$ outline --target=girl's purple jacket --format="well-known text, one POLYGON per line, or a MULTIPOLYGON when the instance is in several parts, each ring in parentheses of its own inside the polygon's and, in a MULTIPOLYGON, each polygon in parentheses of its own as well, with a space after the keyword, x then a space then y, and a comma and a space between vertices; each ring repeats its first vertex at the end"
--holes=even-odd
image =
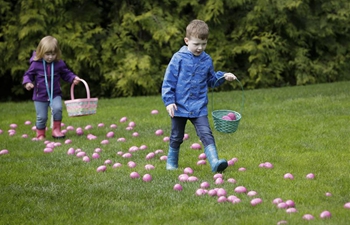
MULTIPOLYGON (((22 84, 24 85, 27 83, 33 83, 34 85, 33 95, 32 99, 35 101, 50 101, 49 97, 47 93, 43 63, 42 59, 35 61, 33 59, 35 55, 35 51, 30 60, 30 66, 23 76, 23 80, 22 84)), ((61 77, 66 82, 72 83, 74 79, 77 75, 70 71, 62 59, 54 62, 53 98, 57 96, 61 96, 62 92, 61 93, 60 81, 61 77)), ((49 90, 51 95, 51 63, 46 63, 47 68, 46 69, 49 90)))

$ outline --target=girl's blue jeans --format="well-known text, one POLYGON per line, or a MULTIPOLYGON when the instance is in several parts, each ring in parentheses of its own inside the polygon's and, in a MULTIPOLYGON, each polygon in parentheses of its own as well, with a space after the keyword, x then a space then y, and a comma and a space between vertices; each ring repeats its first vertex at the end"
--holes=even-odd
MULTIPOLYGON (((36 128, 39 129, 45 129, 48 117, 48 110, 50 107, 50 102, 48 101, 46 102, 34 101, 34 103, 36 111, 36 128)), ((61 121, 62 119, 62 101, 61 96, 58 96, 53 99, 52 104, 52 110, 53 120, 56 121, 61 121)))
POLYGON ((175 117, 171 118, 171 122, 172 126, 171 125, 170 146, 172 148, 179 149, 179 148, 183 141, 187 120, 190 120, 193 125, 194 125, 197 135, 200 139, 202 143, 205 147, 211 144, 215 144, 215 142, 209 123, 207 115, 202 117, 195 118, 175 117))

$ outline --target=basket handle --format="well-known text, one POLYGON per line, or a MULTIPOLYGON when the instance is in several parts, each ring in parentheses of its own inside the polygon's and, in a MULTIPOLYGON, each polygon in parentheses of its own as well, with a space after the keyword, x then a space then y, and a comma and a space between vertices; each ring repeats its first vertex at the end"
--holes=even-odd
MULTIPOLYGON (((243 110, 244 104, 244 95, 243 86, 241 82, 240 82, 238 78, 234 79, 238 82, 241 87, 242 93, 242 101, 241 105, 240 114, 243 110)), ((214 88, 212 88, 212 112, 214 109, 214 102, 213 98, 214 94, 214 88)), ((223 78, 225 77, 223 76, 221 77, 215 81, 214 86, 215 88, 216 83, 223 78)))
MULTIPOLYGON (((86 89, 87 97, 87 99, 90 99, 90 92, 89 87, 86 81, 80 78, 80 80, 84 85, 86 89)), ((74 100, 74 85, 75 87, 74 81, 71 86, 70 92, 71 96, 71 100, 74 100)))

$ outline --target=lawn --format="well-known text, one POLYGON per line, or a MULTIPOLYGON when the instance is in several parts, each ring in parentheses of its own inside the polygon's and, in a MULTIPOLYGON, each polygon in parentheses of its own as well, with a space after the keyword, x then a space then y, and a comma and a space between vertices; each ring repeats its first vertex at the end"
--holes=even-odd
MULTIPOLYGON (((68 117, 64 110, 63 129, 72 126, 74 130, 66 130, 66 140, 54 140, 48 130, 48 142, 57 144, 52 153, 43 153, 46 145, 43 141, 33 141, 34 133, 31 127, 35 125, 35 112, 33 102, 12 103, 0 103, 0 150, 8 149, 8 154, 0 154, 0 224, 178 224, 237 224, 268 225, 286 221, 290 224, 350 224, 350 209, 343 206, 350 201, 350 137, 350 82, 334 83, 295 87, 276 88, 244 91, 244 106, 242 107, 242 93, 239 89, 229 92, 210 93, 209 109, 227 109, 239 111, 242 115, 237 132, 227 134, 213 130, 220 158, 238 160, 222 174, 224 183, 216 184, 208 162, 204 165, 196 165, 203 150, 190 149, 193 143, 200 143, 191 122, 187 124, 186 132, 190 137, 182 143, 178 170, 166 171, 164 158, 167 154, 168 142, 163 140, 170 135, 170 120, 159 96, 110 99, 99 99, 97 114, 83 117, 68 117), (204 181, 210 184, 209 190, 221 188, 226 191, 226 197, 234 195, 241 201, 233 203, 229 201, 218 202, 219 196, 195 195, 204 181), (271 202, 279 197, 284 201, 293 200, 297 212, 289 213, 271 202), (186 167, 192 168, 197 181, 185 182, 178 179, 186 167), (69 148, 83 152, 90 158, 90 162, 84 162, 81 156, 66 154, 69 148), (234 192, 237 186, 243 186, 249 191, 256 191, 256 196, 234 192), (130 158, 124 158, 121 154, 128 153, 133 146, 137 147, 130 158), (331 218, 321 219, 320 214, 324 211, 330 211, 331 218), (260 198, 263 202, 253 207, 250 202, 255 198, 260 198), (142 176, 149 173, 153 179, 149 182, 143 182, 142 176), (102 150, 98 159, 92 159, 92 155, 98 148, 102 150), (274 168, 263 168, 258 165, 269 161, 274 168), (141 178, 131 179, 130 172, 138 172, 141 178), (183 191, 172 190, 175 184, 182 184, 183 191), (309 220, 302 219, 305 214, 312 214, 315 219, 309 220), (100 165, 106 165, 106 172, 96 172, 100 165), (146 154, 157 152, 154 158, 146 160, 146 154), (79 127, 84 130, 84 135, 77 135, 75 130, 79 127), (163 129, 164 135, 154 135, 157 129, 163 129), (295 179, 284 179, 286 173, 291 173, 295 179), (131 130, 127 129, 131 121, 137 125, 131 130), (114 137, 108 139, 105 134, 114 131, 114 137), (88 140, 87 134, 95 135, 96 139, 88 140), (133 169, 127 165, 130 161, 137 165, 133 169), (147 164, 153 165, 155 169, 145 170, 147 164), (305 178, 310 173, 314 174, 314 179, 305 178), (120 122, 121 117, 127 117, 127 122, 120 122), (120 163, 121 167, 112 168, 115 163, 120 163), (159 114, 151 114, 151 110, 158 110, 159 114), (11 129, 16 131, 14 135, 8 135, 11 129), (108 140, 108 144, 101 144, 103 140, 108 140), (105 164, 105 160, 110 160, 111 164, 105 164), (237 183, 228 182, 233 178, 237 183), (90 124, 92 129, 84 129, 90 124), (143 145, 148 148, 140 149, 143 145), (11 128, 11 124, 18 127, 11 128)), ((213 121, 210 114, 211 126, 213 121)))

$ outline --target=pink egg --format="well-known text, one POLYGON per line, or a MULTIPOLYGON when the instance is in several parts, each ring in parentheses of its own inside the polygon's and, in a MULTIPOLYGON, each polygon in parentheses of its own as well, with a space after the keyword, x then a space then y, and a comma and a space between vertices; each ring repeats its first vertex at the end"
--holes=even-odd
POLYGON ((293 207, 286 209, 286 213, 296 213, 297 211, 297 209, 293 207))
POLYGON ((4 131, 0 129, 0 134, 4 133, 2 132, 4 131))
POLYGON ((28 138, 28 135, 27 134, 23 134, 22 137, 23 138, 28 138))
POLYGON ((277 208, 288 208, 288 206, 285 202, 281 202, 277 204, 277 208))
POLYGON ((247 196, 251 196, 249 197, 257 195, 257 192, 255 191, 249 191, 247 194, 247 196))
POLYGON ((30 125, 31 123, 31 121, 25 121, 24 125, 25 124, 26 125, 30 125))
POLYGON ((103 151, 102 150, 101 148, 95 148, 94 151, 95 153, 99 153, 103 151))
POLYGON ((121 123, 123 123, 127 121, 127 117, 122 117, 120 120, 121 123))
POLYGON ((87 125, 86 127, 85 125, 85 130, 89 130, 92 129, 92 125, 87 125))
POLYGON ((189 167, 187 167, 184 169, 184 173, 187 174, 193 174, 193 169, 189 167))
POLYGON ((294 179, 294 176, 290 173, 286 173, 284 176, 285 179, 294 179))
POLYGON ((235 199, 237 199, 237 196, 233 195, 231 195, 227 197, 227 199, 230 203, 231 202, 235 199))
POLYGON ((164 155, 160 157, 161 162, 162 161, 166 161, 167 160, 167 156, 165 155, 164 155))
POLYGON ((250 203, 251 203, 252 206, 254 206, 262 203, 262 199, 260 198, 255 198, 253 199, 252 199, 250 203))
POLYGON ((115 134, 113 133, 115 132, 111 131, 107 133, 106 136, 108 138, 113 138, 115 134))
POLYGON ((101 158, 100 157, 99 153, 95 152, 92 154, 92 158, 95 159, 101 158))
POLYGON ((157 111, 159 110, 152 110, 151 113, 153 115, 160 113, 157 111))
POLYGON ((105 172, 107 168, 105 165, 103 165, 99 166, 96 170, 98 172, 105 172))
POLYGON ((218 197, 222 196, 226 196, 227 193, 225 189, 223 188, 218 188, 217 191, 217 195, 218 197))
POLYGON ((163 138, 164 143, 165 142, 167 142, 171 139, 167 136, 163 138))
POLYGON ((10 124, 10 128, 15 129, 17 128, 17 124, 10 124))
POLYGON ((287 224, 289 223, 285 220, 280 220, 282 221, 277 222, 277 225, 286 224, 287 224))
POLYGON ((201 188, 206 189, 210 187, 210 184, 207 182, 202 182, 200 186, 201 188))
POLYGON ((49 148, 47 147, 45 148, 44 149, 44 153, 49 153, 53 152, 53 148, 49 148))
POLYGON ((316 176, 312 173, 310 173, 306 175, 306 178, 309 179, 314 179, 315 177, 316 176))
POLYGON ((279 203, 283 202, 284 201, 280 198, 276 198, 271 202, 276 205, 279 203))
POLYGON ((155 153, 153 152, 151 152, 146 155, 146 160, 149 160, 155 157, 155 153))
POLYGON ((227 160, 228 166, 232 166, 236 163, 232 160, 228 160, 228 162, 227 160))
POLYGON ((320 214, 320 218, 324 219, 329 218, 331 217, 331 213, 328 211, 324 211, 320 214))
POLYGON ((6 149, 4 149, 0 151, 0 155, 4 155, 9 153, 10 152, 6 149))
POLYGON ((129 126, 125 128, 127 131, 134 130, 132 129, 134 128, 129 126))
POLYGON ((189 134, 186 134, 185 132, 183 139, 184 140, 190 139, 189 138, 189 134))
POLYGON ((215 180, 218 178, 223 178, 223 175, 219 173, 216 173, 213 177, 214 181, 215 180))
POLYGON ((181 174, 181 176, 180 174, 178 178, 179 180, 179 181, 183 182, 188 181, 189 176, 187 175, 189 174, 181 174))
POLYGON ((231 160, 235 162, 235 163, 238 162, 238 158, 232 158, 231 160))
POLYGON ((132 157, 132 154, 130 153, 125 153, 121 156, 124 158, 128 158, 132 157))
POLYGON ((236 115, 232 112, 231 112, 227 114, 228 118, 229 116, 231 120, 236 120, 236 115))
POLYGON ((81 157, 87 156, 85 155, 87 154, 83 151, 79 152, 75 155, 80 158, 81 157))
POLYGON ((63 145, 59 142, 55 142, 54 145, 56 147, 63 145))
POLYGON ((150 182, 152 180, 152 176, 149 174, 145 174, 142 179, 143 179, 144 182, 150 182))
POLYGON ((350 209, 350 202, 346 202, 348 203, 345 203, 343 207, 347 209, 350 209))
POLYGON ((237 181, 233 178, 229 178, 228 177, 227 182, 235 184, 236 182, 237 181))
POLYGON ((247 171, 246 170, 246 168, 242 167, 241 167, 237 170, 241 172, 247 171))
POLYGON ((75 153, 76 153, 83 151, 79 148, 78 147, 75 151, 75 153))
POLYGON ((113 168, 117 168, 122 166, 122 164, 117 162, 118 163, 114 163, 112 167, 113 168))
POLYGON ((117 125, 115 124, 111 124, 110 127, 110 128, 114 129, 117 128, 117 125))
POLYGON ((216 185, 220 185, 224 183, 224 182, 223 178, 220 178, 220 177, 216 179, 215 182, 216 185))
POLYGON ((236 198, 232 200, 232 204, 240 203, 241 201, 241 199, 237 198, 236 198))
POLYGON ((313 220, 314 218, 314 216, 310 214, 304 214, 302 218, 306 220, 313 220))
POLYGON ((190 148, 196 150, 200 150, 202 148, 200 144, 198 143, 193 143, 190 148))
POLYGON ((119 151, 115 154, 122 156, 123 154, 123 152, 121 151, 119 151))
POLYGON ((89 140, 93 140, 97 138, 95 135, 89 134, 87 136, 88 141, 89 140))
POLYGON ((228 201, 226 200, 228 199, 224 196, 220 196, 219 198, 218 196, 217 202, 220 203, 228 201))
POLYGON ((72 140, 68 139, 67 140, 66 139, 64 143, 66 144, 68 144, 72 143, 72 140))
POLYGON ((287 207, 295 207, 295 204, 293 200, 288 200, 284 202, 289 206, 287 207))
MULTIPOLYGON (((142 145, 138 148, 141 150, 143 150, 147 149, 147 146, 146 145, 142 145)), ((157 151, 158 151, 158 150, 157 149, 157 151)), ((157 154, 157 153, 156 152, 156 154, 157 154)))
POLYGON ((199 160, 198 162, 197 160, 197 165, 206 165, 206 160, 199 160))
POLYGON ((136 163, 132 161, 129 161, 127 164, 129 168, 133 168, 136 167, 136 163))
POLYGON ((205 153, 201 153, 200 155, 199 153, 198 159, 203 160, 207 159, 206 158, 206 157, 205 153))
POLYGON ((104 164, 111 164, 113 162, 109 159, 108 159, 104 161, 104 164))
POLYGON ((232 121, 231 117, 230 117, 226 115, 222 116, 222 118, 223 120, 232 121))
POLYGON ((67 155, 74 155, 75 153, 75 152, 74 148, 69 148, 67 152, 67 155))
POLYGON ((264 168, 268 168, 269 169, 273 168, 273 164, 269 162, 265 162, 264 164, 264 168))
POLYGON ((98 126, 100 128, 105 126, 104 123, 99 123, 98 126))
POLYGON ((102 140, 101 143, 102 144, 104 145, 109 144, 109 141, 107 140, 102 140))
POLYGON ((72 126, 67 126, 67 128, 65 129, 70 130, 74 130, 74 127, 72 126))
POLYGON ((135 152, 139 150, 140 149, 136 146, 132 146, 129 148, 129 152, 135 152))
POLYGON ((85 156, 81 159, 85 162, 90 162, 90 158, 87 156, 85 156))
POLYGON ((155 131, 155 135, 159 136, 163 135, 164 131, 163 133, 163 130, 159 129, 155 131))
POLYGON ((329 197, 333 195, 329 192, 327 192, 326 191, 325 196, 329 197))
POLYGON ((198 178, 195 176, 189 176, 188 179, 189 182, 193 182, 198 181, 198 178))
POLYGON ((121 137, 117 139, 117 142, 125 142, 127 140, 123 137, 121 137))
POLYGON ((151 170, 156 168, 154 166, 150 164, 146 164, 145 167, 146 170, 151 170))
POLYGON ((244 193, 248 190, 243 186, 239 186, 237 187, 233 190, 237 193, 244 193))
POLYGON ((181 185, 179 184, 175 184, 173 188, 173 190, 180 191, 184 190, 183 189, 181 185))
POLYGON ((140 175, 136 172, 131 172, 130 177, 131 178, 133 179, 140 178, 140 175))
POLYGON ((130 122, 129 122, 128 126, 131 127, 135 127, 136 125, 136 123, 132 121, 130 122))
POLYGON ((84 134, 84 132, 82 128, 80 127, 79 126, 76 130, 76 134, 79 135, 79 136, 84 134))
POLYGON ((133 132, 132 136, 134 137, 138 137, 139 135, 139 133, 137 132, 133 132))
POLYGON ((205 193, 203 189, 201 188, 200 188, 196 190, 195 194, 198 196, 204 195, 205 193))
POLYGON ((159 154, 165 152, 161 149, 157 149, 155 152, 155 154, 159 154))
POLYGON ((212 189, 208 191, 208 195, 211 196, 216 196, 217 195, 217 191, 214 189, 212 189))

